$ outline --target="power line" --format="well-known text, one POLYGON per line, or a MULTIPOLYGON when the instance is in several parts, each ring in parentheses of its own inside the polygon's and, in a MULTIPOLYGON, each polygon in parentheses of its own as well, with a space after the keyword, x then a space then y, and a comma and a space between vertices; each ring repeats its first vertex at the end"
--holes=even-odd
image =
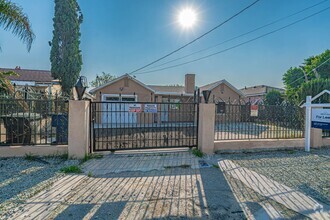
POLYGON ((191 41, 175 50, 150 63, 139 68, 129 73, 130 74, 132 74, 141 70, 153 64, 158 62, 171 55, 179 51, 193 43, 210 33, 212 32, 223 25, 239 15, 260 1, 261 0, 256 0, 251 4, 241 10, 235 14, 218 25, 191 41))
POLYGON ((327 10, 330 9, 330 7, 328 7, 324 9, 312 14, 308 16, 291 23, 282 27, 266 33, 261 35, 257 37, 244 42, 238 44, 220 51, 210 54, 206 56, 201 57, 193 60, 178 64, 162 68, 154 70, 137 73, 134 75, 138 75, 148 73, 156 72, 164 70, 173 68, 191 63, 208 58, 216 55, 233 49, 238 47, 249 43, 257 40, 264 37, 277 32, 284 29, 294 25, 305 20, 310 18, 327 10))
POLYGON ((181 57, 174 59, 152 67, 148 70, 151 70, 164 65, 183 59, 202 52, 206 51, 219 46, 223 44, 227 43, 236 39, 247 35, 252 33, 269 26, 277 23, 284 20, 294 16, 310 9, 324 3, 328 1, 329 0, 324 0, 316 4, 310 6, 294 13, 280 18, 276 20, 264 25, 247 32, 234 37, 219 43, 201 50, 199 50, 181 57))

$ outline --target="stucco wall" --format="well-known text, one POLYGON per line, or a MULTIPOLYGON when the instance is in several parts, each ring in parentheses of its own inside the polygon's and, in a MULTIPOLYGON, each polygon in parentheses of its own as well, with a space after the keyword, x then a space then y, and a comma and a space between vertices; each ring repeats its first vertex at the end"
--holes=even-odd
POLYGON ((52 146, 46 145, 44 146, 4 146, 0 147, 0 157, 22 157, 28 154, 36 155, 41 156, 50 156, 67 154, 68 152, 68 146, 65 145, 61 146, 52 146))
POLYGON ((154 96, 153 92, 147 89, 141 85, 132 80, 128 78, 124 78, 120 80, 99 90, 95 93, 96 97, 96 101, 100 101, 100 91, 102 95, 103 94, 116 94, 129 95, 133 95, 133 94, 137 95, 137 100, 143 102, 147 102, 154 101, 154 96), (128 83, 126 85, 125 80, 128 80, 128 83))
MULTIPOLYGON (((194 117, 195 105, 193 104, 194 100, 194 98, 190 96, 157 96, 157 101, 160 102, 164 101, 162 105, 164 105, 162 109, 167 108, 168 112, 168 122, 190 122, 194 121, 194 117), (176 106, 172 104, 166 104, 167 100, 172 100, 174 99, 178 99, 180 103, 176 106), (185 103, 191 103, 189 104, 183 104, 185 103)), ((161 107, 159 106, 158 110, 158 114, 157 118, 161 118, 160 114, 164 113, 160 111, 161 107)))
POLYGON ((330 138, 322 138, 323 144, 323 146, 330 146, 330 138))
POLYGON ((215 152, 218 151, 230 151, 243 150, 264 149, 276 149, 297 148, 303 148, 304 146, 304 139, 302 138, 300 139, 280 139, 276 140, 272 139, 268 139, 248 140, 235 140, 219 141, 215 141, 214 144, 214 148, 215 152))
MULTIPOLYGON (((240 95, 225 84, 223 83, 212 89, 209 100, 210 103, 215 103, 223 100, 224 101, 226 102, 230 100, 231 102, 231 103, 235 101, 235 99, 237 104, 240 98, 240 95)), ((202 102, 204 102, 204 98, 202 98, 202 102)))
MULTIPOLYGON (((125 95, 134 95, 134 93, 137 97, 137 101, 140 102, 147 102, 154 101, 154 93, 148 89, 139 84, 127 77, 125 77, 118 81, 103 88, 102 88, 95 93, 96 99, 95 101, 102 101, 101 96, 104 94, 113 94, 118 95, 116 94, 125 95)), ((138 113, 137 118, 138 122, 142 121, 151 123, 153 121, 153 117, 149 115, 145 117, 138 113)), ((96 118, 96 122, 100 124, 101 120, 102 114, 98 114, 96 118)), ((102 106, 100 105, 102 104, 97 104, 96 109, 96 111, 100 111, 102 106)))

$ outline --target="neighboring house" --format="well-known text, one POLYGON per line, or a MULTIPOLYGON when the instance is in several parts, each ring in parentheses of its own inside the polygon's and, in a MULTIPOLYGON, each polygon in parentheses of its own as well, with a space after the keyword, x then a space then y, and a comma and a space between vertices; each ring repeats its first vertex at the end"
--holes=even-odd
MULTIPOLYGON (((196 89, 195 82, 195 74, 185 74, 185 82, 184 86, 171 86, 151 85, 147 85, 139 81, 133 77, 127 74, 121 76, 110 82, 88 91, 96 97, 96 101, 113 102, 111 105, 118 105, 112 109, 119 109, 123 106, 127 109, 120 109, 126 112, 128 111, 128 106, 129 105, 121 105, 120 102, 161 102, 159 111, 161 114, 152 121, 162 122, 177 121, 178 114, 173 113, 176 109, 174 103, 193 103, 196 89)), ((215 102, 221 100, 226 102, 230 100, 238 100, 242 97, 242 93, 226 81, 222 80, 199 88, 201 92, 208 89, 211 90, 211 96, 210 101, 215 102)), ((134 123, 136 115, 130 113, 130 114, 117 120, 128 121, 127 118, 130 118, 131 122, 129 123, 134 123)), ((121 117, 111 116, 106 119, 102 119, 102 123, 107 123, 107 120, 113 120, 113 118, 119 118, 121 117)), ((192 119, 180 118, 181 121, 188 121, 192 119)), ((110 106, 105 105, 101 108, 105 108, 103 111, 110 106)))
POLYGON ((275 90, 281 92, 279 93, 284 93, 285 90, 283 89, 270 86, 262 85, 257 85, 259 86, 246 87, 242 89, 241 90, 245 97, 245 102, 249 102, 252 104, 264 103, 263 102, 268 92, 275 90))
MULTIPOLYGON (((237 89, 231 84, 227 81, 225 80, 221 80, 216 82, 200 87, 201 97, 202 95, 202 91, 207 90, 211 91, 209 99, 209 103, 215 103, 224 102, 234 104, 239 104, 242 97, 243 99, 244 95, 241 91, 237 89)), ((204 98, 202 97, 201 101, 204 102, 204 98)))
POLYGON ((51 92, 53 95, 57 93, 58 95, 61 91, 61 87, 58 80, 56 80, 51 76, 51 72, 50 71, 42 70, 37 70, 21 69, 20 67, 16 67, 15 69, 4 68, 0 68, 1 73, 2 72, 7 72, 12 71, 18 74, 18 76, 11 76, 7 77, 15 87, 15 89, 19 90, 28 87, 30 92, 41 93, 49 94, 51 92))

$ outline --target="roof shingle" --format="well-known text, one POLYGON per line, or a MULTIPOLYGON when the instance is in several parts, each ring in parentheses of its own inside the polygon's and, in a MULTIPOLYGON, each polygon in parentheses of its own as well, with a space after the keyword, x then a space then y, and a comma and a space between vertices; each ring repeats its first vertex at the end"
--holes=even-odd
POLYGON ((152 89, 156 92, 167 93, 174 93, 183 94, 185 93, 185 89, 184 86, 168 86, 152 85, 148 85, 148 87, 152 89))
POLYGON ((51 76, 51 72, 46 70, 37 70, 19 69, 14 69, 4 68, 0 68, 0 72, 5 72, 12 71, 18 74, 20 76, 10 76, 6 77, 10 80, 25 81, 33 81, 37 83, 41 83, 50 82, 55 79, 51 76))

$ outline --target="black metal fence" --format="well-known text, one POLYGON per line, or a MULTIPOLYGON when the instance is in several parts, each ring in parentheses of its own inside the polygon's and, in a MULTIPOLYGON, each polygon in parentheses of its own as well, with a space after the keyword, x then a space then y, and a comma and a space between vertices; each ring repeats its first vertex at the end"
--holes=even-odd
POLYGON ((68 101, 60 99, 46 100, 20 99, 0 99, 0 145, 49 145, 51 144, 64 145, 68 143, 68 101))
POLYGON ((182 147, 192 147, 197 146, 197 118, 198 106, 194 103, 179 103, 139 102, 91 102, 91 117, 92 145, 94 151, 100 151, 132 149, 159 148, 182 147))
POLYGON ((322 133, 322 137, 330 137, 330 130, 323 130, 322 133))
POLYGON ((215 135, 215 140, 227 140, 250 139, 279 139, 300 138, 304 137, 304 110, 297 106, 288 105, 284 106, 278 105, 262 105, 236 104, 218 103, 216 106, 215 135))

